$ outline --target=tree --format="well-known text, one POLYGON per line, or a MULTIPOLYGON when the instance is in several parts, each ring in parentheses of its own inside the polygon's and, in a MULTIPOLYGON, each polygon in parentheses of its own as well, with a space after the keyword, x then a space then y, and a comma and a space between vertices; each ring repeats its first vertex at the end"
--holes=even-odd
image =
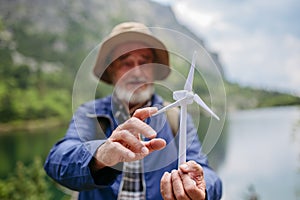
POLYGON ((17 167, 15 173, 10 176, 6 181, 0 180, 0 199, 5 200, 21 200, 25 199, 36 200, 45 199, 43 200, 51 199, 52 195, 49 189, 50 187, 49 180, 47 181, 45 172, 42 167, 41 160, 40 158, 35 158, 33 162, 30 166, 26 167, 22 162, 17 162, 17 167))

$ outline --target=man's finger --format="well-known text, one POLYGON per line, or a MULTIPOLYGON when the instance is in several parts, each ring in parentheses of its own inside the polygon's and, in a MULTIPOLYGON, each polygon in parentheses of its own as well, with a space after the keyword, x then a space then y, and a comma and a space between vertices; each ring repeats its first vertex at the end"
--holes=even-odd
POLYGON ((112 166, 118 163, 119 162, 131 161, 135 159, 135 154, 130 150, 124 147, 124 146, 117 142, 114 142, 109 139, 104 143, 104 144, 99 147, 99 149, 96 154, 96 159, 97 159, 106 166, 112 166), (107 152, 112 152, 111 154, 107 154, 107 152))
POLYGON ((188 162, 181 165, 180 165, 179 169, 179 173, 183 183, 185 189, 187 193, 192 199, 197 196, 201 199, 205 199, 205 194, 206 184, 204 178, 203 170, 201 166, 197 163, 194 161, 188 161, 188 162))
POLYGON ((205 198, 205 187, 203 192, 201 189, 203 189, 198 187, 197 188, 196 181, 191 178, 188 174, 184 173, 179 170, 179 174, 183 184, 184 189, 187 195, 192 199, 200 199, 205 198))
POLYGON ((160 138, 153 138, 155 139, 151 139, 151 140, 144 143, 147 148, 148 148, 149 152, 150 153, 154 151, 163 149, 166 145, 166 141, 160 138))
POLYGON ((152 138, 156 137, 157 134, 155 130, 153 130, 150 126, 139 119, 135 117, 132 117, 129 119, 124 123, 120 125, 117 129, 120 130, 127 130, 133 134, 138 138, 139 136, 139 134, 141 134, 148 138, 152 138))
POLYGON ((119 131, 115 131, 111 138, 112 141, 121 143, 124 147, 129 149, 135 153, 148 154, 149 152, 149 151, 142 141, 141 141, 128 131, 126 130, 117 130, 119 131))
POLYGON ((171 178, 173 191, 174 195, 177 198, 175 199, 188 200, 191 199, 186 195, 181 178, 178 171, 177 170, 173 170, 171 173, 171 178))
POLYGON ((202 171, 202 167, 197 163, 194 161, 188 161, 188 162, 181 165, 180 166, 179 168, 184 172, 186 173, 191 172, 202 171))
POLYGON ((143 121, 144 120, 152 115, 158 111, 159 110, 155 107, 146 107, 148 108, 144 108, 138 109, 134 112, 133 117, 135 117, 143 121))
POLYGON ((164 200, 175 200, 175 198, 173 192, 171 180, 171 174, 167 172, 165 172, 161 179, 160 186, 161 194, 164 200))
POLYGON ((202 183, 204 180, 204 174, 203 169, 199 164, 194 161, 188 161, 188 162, 183 164, 179 167, 182 172, 187 174, 195 181, 197 186, 202 185, 202 183))

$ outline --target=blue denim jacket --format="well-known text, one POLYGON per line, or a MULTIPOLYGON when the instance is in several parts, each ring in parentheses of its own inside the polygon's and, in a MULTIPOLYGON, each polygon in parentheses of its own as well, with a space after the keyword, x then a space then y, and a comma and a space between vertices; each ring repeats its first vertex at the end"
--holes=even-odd
MULTIPOLYGON (((79 199, 89 199, 106 200, 117 199, 117 196, 122 176, 121 168, 115 167, 107 167, 92 175, 90 170, 89 165, 97 148, 101 145, 117 126, 117 122, 113 116, 112 98, 110 96, 103 98, 88 102, 79 107, 73 117, 68 130, 64 138, 56 143, 51 150, 46 160, 44 167, 48 175, 60 184, 73 190, 80 191, 79 195, 79 199), (100 128, 96 117, 104 119, 109 123, 103 133, 100 128)), ((178 136, 174 137, 170 126, 164 114, 149 118, 145 121, 157 132, 157 137, 165 139, 167 143, 166 147, 160 151, 156 151, 144 158, 144 177, 146 184, 146 198, 154 200, 162 199, 160 192, 160 180, 164 172, 171 171, 178 168, 177 162, 178 140, 178 136)), ((217 200, 221 198, 222 192, 222 185, 220 180, 214 171, 208 166, 208 162, 206 156, 200 153, 201 145, 198 139, 197 132, 193 124, 190 115, 187 122, 187 160, 193 160, 199 163, 203 167, 206 184, 207 199, 212 200, 217 200)), ((163 101, 159 96, 154 95, 152 99, 152 106, 162 107, 163 101)))

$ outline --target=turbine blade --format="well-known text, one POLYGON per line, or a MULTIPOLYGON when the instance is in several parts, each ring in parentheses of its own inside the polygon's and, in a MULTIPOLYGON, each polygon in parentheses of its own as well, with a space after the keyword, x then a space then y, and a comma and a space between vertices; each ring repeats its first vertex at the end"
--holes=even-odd
POLYGON ((196 94, 195 93, 194 98, 195 102, 201 106, 205 110, 218 120, 220 120, 218 116, 208 107, 200 97, 196 94))
POLYGON ((186 98, 187 97, 183 97, 183 98, 176 101, 166 106, 161 109, 156 113, 151 116, 155 116, 160 114, 166 111, 171 108, 179 106, 183 100, 184 101, 186 98))
POLYGON ((196 57, 196 50, 193 55, 192 64, 191 64, 189 73, 184 87, 184 90, 192 91, 193 84, 194 74, 195 63, 196 57))

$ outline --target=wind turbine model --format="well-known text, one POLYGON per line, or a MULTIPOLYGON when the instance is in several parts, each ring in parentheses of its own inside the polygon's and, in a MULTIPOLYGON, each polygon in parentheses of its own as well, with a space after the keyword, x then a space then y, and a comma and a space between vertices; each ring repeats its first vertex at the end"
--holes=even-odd
POLYGON ((189 73, 186 82, 184 86, 184 90, 180 90, 176 91, 173 92, 173 98, 175 102, 166 106, 153 115, 154 116, 160 114, 173 107, 175 107, 180 106, 181 108, 180 118, 179 141, 179 155, 178 166, 186 162, 186 134, 187 112, 187 106, 188 104, 192 104, 193 102, 194 101, 203 108, 214 117, 218 120, 219 120, 219 118, 204 102, 197 94, 193 93, 192 89, 194 74, 195 62, 196 56, 196 52, 194 52, 193 58, 189 73))

